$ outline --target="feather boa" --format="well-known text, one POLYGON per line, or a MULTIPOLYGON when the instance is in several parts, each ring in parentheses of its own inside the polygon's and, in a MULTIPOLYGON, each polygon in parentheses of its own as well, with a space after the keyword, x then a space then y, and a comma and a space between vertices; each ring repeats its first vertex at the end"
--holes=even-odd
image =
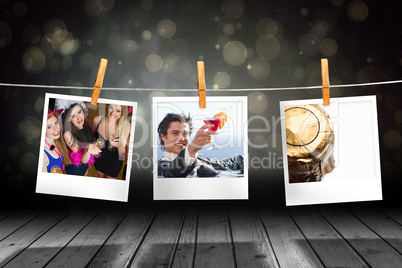
MULTIPOLYGON (((75 153, 71 151, 70 150, 69 156, 70 154, 70 158, 73 164, 73 165, 78 166, 84 164, 81 161, 82 154, 85 152, 85 148, 81 148, 75 153)), ((87 164, 91 167, 91 165, 95 163, 95 161, 93 155, 90 155, 90 158, 87 164)))

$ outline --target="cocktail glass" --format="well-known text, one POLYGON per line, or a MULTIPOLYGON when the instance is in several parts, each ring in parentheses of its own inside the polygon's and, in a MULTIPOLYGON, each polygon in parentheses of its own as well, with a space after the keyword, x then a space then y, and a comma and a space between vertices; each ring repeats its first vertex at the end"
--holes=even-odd
MULTIPOLYGON (((217 131, 221 122, 221 118, 216 119, 214 118, 208 118, 204 120, 203 120, 205 124, 211 124, 214 126, 210 128, 207 129, 210 131, 217 131)), ((211 144, 213 144, 209 147, 205 149, 209 150, 215 150, 219 149, 215 144, 215 139, 213 134, 211 137, 211 144)))

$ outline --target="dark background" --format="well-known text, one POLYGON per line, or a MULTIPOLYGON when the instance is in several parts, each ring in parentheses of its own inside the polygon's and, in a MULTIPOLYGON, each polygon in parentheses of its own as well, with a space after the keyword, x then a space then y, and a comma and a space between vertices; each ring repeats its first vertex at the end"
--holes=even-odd
MULTIPOLYGON (((30 208, 84 206, 101 206, 117 202, 35 194, 35 188, 44 97, 46 92, 85 96, 91 96, 91 89, 79 88, 93 86, 100 60, 105 57, 109 61, 100 97, 139 102, 138 115, 151 122, 151 96, 196 96, 197 92, 161 91, 157 89, 196 89, 197 81, 196 61, 204 60, 207 96, 248 95, 249 116, 259 115, 268 119, 271 125, 279 116, 279 100, 321 98, 321 89, 303 89, 279 91, 263 91, 262 88, 320 86, 320 58, 329 58, 330 85, 341 85, 398 80, 402 80, 402 10, 400 1, 339 0, 223 1, 150 1, 95 0, 75 1, 22 1, 0 0, 0 84, 2 128, 0 151, 1 161, 1 206, 5 208, 30 208), (229 89, 253 89, 252 91, 230 92, 229 89), (31 87, 23 85, 47 85, 51 87, 31 87), (8 86, 3 83, 24 84, 20 86, 8 86), (72 88, 56 88, 68 85, 72 88)), ((400 93, 401 83, 385 85, 331 88, 331 97, 377 95, 383 193, 385 199, 379 203, 400 205, 401 171, 402 98, 400 93)), ((273 164, 268 168, 249 168, 249 201, 152 201, 152 170, 132 165, 129 203, 117 205, 132 207, 195 204, 232 204, 285 205, 283 171, 280 165, 273 164)), ((270 156, 277 160, 282 155, 279 125, 275 131, 249 133, 250 142, 265 148, 249 147, 250 158, 270 156)), ((142 157, 152 157, 151 136, 146 143, 135 151, 142 157)), ((261 129, 265 127, 262 121, 255 120, 249 124, 249 129, 261 129)), ((143 125, 136 124, 135 143, 139 140, 144 132, 143 125)), ((350 151, 358 157, 365 157, 352 149, 350 151)))

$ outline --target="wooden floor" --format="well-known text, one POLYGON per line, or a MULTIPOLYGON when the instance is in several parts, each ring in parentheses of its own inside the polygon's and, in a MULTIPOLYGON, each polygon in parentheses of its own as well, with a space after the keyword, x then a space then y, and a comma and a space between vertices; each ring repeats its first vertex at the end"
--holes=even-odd
POLYGON ((393 267, 402 267, 402 208, 351 207, 345 206, 306 206, 302 207, 252 209, 246 208, 190 209, 172 209, 133 211, 110 209, 98 211, 76 209, 68 212, 52 211, 0 211, 0 266, 9 267, 187 267, 393 267))

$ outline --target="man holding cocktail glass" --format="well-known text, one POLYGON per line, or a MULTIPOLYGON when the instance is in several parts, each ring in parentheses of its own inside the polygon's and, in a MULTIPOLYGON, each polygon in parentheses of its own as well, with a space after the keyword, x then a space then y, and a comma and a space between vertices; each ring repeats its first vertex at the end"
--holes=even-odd
POLYGON ((186 116, 180 114, 168 113, 160 123, 158 127, 158 131, 161 147, 164 152, 164 156, 158 160, 158 177, 214 177, 218 176, 220 171, 235 170, 243 170, 243 156, 238 156, 220 161, 215 160, 199 156, 198 151, 211 143, 211 135, 216 134, 216 131, 211 131, 213 124, 205 124, 198 130, 193 140, 190 143, 190 137, 192 129, 192 124, 190 116, 186 116))

